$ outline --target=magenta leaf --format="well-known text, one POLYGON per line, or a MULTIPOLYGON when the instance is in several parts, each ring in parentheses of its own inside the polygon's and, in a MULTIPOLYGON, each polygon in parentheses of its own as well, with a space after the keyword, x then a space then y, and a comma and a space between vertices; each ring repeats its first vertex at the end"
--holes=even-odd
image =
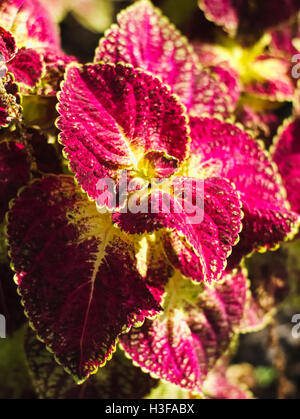
POLYGON ((64 77, 65 70, 67 65, 72 62, 77 62, 76 58, 67 55, 55 49, 49 48, 39 48, 35 49, 22 47, 17 53, 14 58, 7 63, 7 69, 14 74, 16 82, 20 85, 22 93, 29 94, 33 93, 42 96, 55 96, 60 89, 60 85, 64 77))
POLYGON ((117 63, 118 62, 128 63, 137 68, 141 68, 154 74, 162 78, 163 82, 169 85, 174 93, 178 94, 184 104, 187 105, 192 101, 192 88, 194 76, 198 63, 192 48, 184 37, 169 22, 166 18, 162 16, 160 11, 154 7, 150 1, 146 0, 141 0, 118 15, 118 25, 113 25, 104 38, 100 40, 100 43, 95 56, 95 62, 101 61, 117 63))
POLYGON ((193 46, 199 60, 202 65, 209 70, 215 81, 210 85, 214 92, 215 100, 211 101, 211 105, 216 105, 208 112, 212 116, 219 113, 225 117, 227 112, 223 113, 218 110, 218 105, 223 107, 229 112, 228 117, 234 111, 237 106, 238 100, 239 100, 242 87, 240 77, 237 70, 233 68, 233 67, 228 60, 228 57, 221 56, 218 46, 214 44, 197 41, 193 42, 193 46), (220 94, 219 87, 214 84, 221 81, 221 86, 223 90, 223 94, 221 94, 224 102, 223 103, 217 98, 220 94))
POLYGON ((300 182, 299 178, 300 172, 300 145, 299 141, 300 129, 300 116, 293 119, 286 121, 279 131, 273 147, 272 155, 275 162, 278 166, 285 187, 287 192, 287 197, 291 205, 292 210, 300 214, 300 182))
POLYGON ((249 381, 249 376, 254 375, 250 364, 236 365, 229 366, 230 357, 225 356, 217 366, 211 371, 206 380, 203 387, 205 396, 208 399, 227 400, 233 399, 238 400, 253 399, 253 395, 246 384, 241 381, 238 376, 238 373, 243 376, 243 372, 249 381))
POLYGON ((178 224, 168 233, 164 233, 164 247, 169 259, 173 266, 180 270, 183 275, 198 281, 203 281, 206 283, 211 283, 219 280, 227 263, 227 259, 238 240, 239 234, 242 224, 241 202, 238 195, 231 184, 225 179, 215 177, 205 179, 204 184, 204 194, 203 203, 204 207, 203 218, 204 219, 190 227, 188 221, 183 230, 184 240, 180 231, 180 225, 178 224), (192 229, 192 234, 187 230, 192 229))
POLYGON ((68 68, 65 81, 59 96, 59 105, 58 110, 61 116, 56 124, 61 131, 60 139, 65 148, 65 152, 70 161, 71 167, 83 189, 94 199, 98 198, 97 185, 98 181, 108 177, 115 178, 121 169, 126 169, 138 174, 140 167, 139 162, 148 151, 153 151, 165 153, 164 170, 169 166, 170 173, 175 171, 174 160, 182 162, 186 156, 189 140, 185 114, 181 106, 176 99, 160 81, 148 74, 125 65, 94 64, 96 65, 72 66, 68 68))
POLYGON ((268 310, 261 306, 260 301, 264 301, 262 299, 270 296, 265 292, 264 297, 258 298, 255 296, 251 295, 248 306, 247 314, 243 320, 240 325, 240 329, 242 333, 247 333, 256 332, 261 330, 265 328, 267 324, 271 322, 275 313, 275 309, 268 307, 268 310))
POLYGON ((270 49, 272 54, 289 59, 296 54, 299 53, 298 48, 295 47, 294 40, 299 40, 300 36, 300 30, 299 32, 300 25, 299 20, 294 20, 296 21, 289 22, 289 24, 276 29, 271 32, 272 40, 271 39, 270 49))
POLYGON ((223 72, 221 68, 217 69, 211 68, 203 69, 193 48, 174 26, 148 0, 140 0, 118 15, 118 25, 113 25, 104 38, 100 40, 94 61, 112 62, 116 64, 119 62, 131 64, 136 68, 141 68, 161 78, 164 83, 171 87, 172 92, 178 95, 181 101, 186 106, 187 111, 199 114, 220 115, 227 117, 233 109, 235 102, 231 98, 231 92, 228 88, 228 75, 223 72))
POLYGON ((28 182, 30 178, 30 161, 24 145, 17 141, 4 141, 6 140, 0 142, 0 222, 2 221, 8 208, 9 201, 14 198, 19 188, 28 182))
POLYGON ((35 86, 40 79, 42 75, 43 67, 42 59, 39 53, 37 53, 34 49, 26 48, 21 48, 16 55, 7 65, 8 70, 13 73, 15 78, 16 82, 23 84, 31 88, 35 87, 35 86))
POLYGON ((241 204, 238 196, 232 185, 226 179, 216 178, 209 178, 205 180, 204 185, 196 179, 183 177, 176 177, 173 181, 172 186, 175 194, 165 192, 160 189, 154 191, 141 197, 141 206, 137 212, 132 210, 129 205, 128 211, 113 214, 113 219, 122 229, 132 234, 161 230, 162 244, 171 264, 184 275, 197 281, 210 283, 219 279, 226 265, 226 260, 237 240, 241 227, 241 204))
POLYGON ((90 202, 74 184, 73 178, 69 176, 50 176, 34 182, 30 187, 24 189, 14 203, 9 213, 7 231, 12 261, 16 274, 15 279, 18 284, 25 311, 38 335, 53 353, 60 364, 80 383, 107 361, 113 353, 118 336, 137 322, 142 322, 147 317, 153 317, 160 309, 135 267, 136 262, 134 247, 128 236, 112 226, 109 214, 99 215, 94 203, 90 202))
POLYGON ((238 80, 234 74, 220 64, 217 66, 211 66, 195 73, 194 84, 193 102, 190 107, 187 107, 192 115, 207 115, 225 118, 229 118, 236 106, 240 95, 240 85, 238 80))
POLYGON ((39 0, 0 0, 0 25, 13 34, 16 40, 18 47, 26 47, 31 48, 43 46, 44 47, 49 47, 60 48, 59 34, 57 25, 52 20, 48 12, 39 0))
POLYGON ((264 55, 257 58, 257 60, 252 64, 255 66, 259 65, 266 68, 272 68, 269 71, 269 78, 262 76, 263 81, 259 78, 244 84, 244 89, 245 92, 261 99, 280 102, 283 101, 291 101, 293 98, 295 88, 292 79, 289 74, 290 70, 290 61, 282 58, 276 58, 266 55, 264 55))
POLYGON ((204 0, 198 0, 199 6, 203 11, 205 15, 208 20, 212 21, 218 25, 223 27, 226 31, 232 35, 236 33, 238 26, 239 22, 239 18, 238 14, 239 10, 244 2, 241 0, 218 0, 214 1, 204 0))
POLYGON ((240 194, 244 214, 243 225, 239 243, 233 249, 229 267, 239 262, 244 255, 263 247, 272 248, 277 244, 293 234, 298 226, 298 216, 289 210, 278 176, 271 162, 266 153, 257 142, 239 128, 231 124, 222 122, 216 119, 192 118, 191 122, 192 136, 191 150, 193 155, 197 155, 196 161, 191 163, 194 168, 194 175, 198 171, 198 176, 201 176, 201 164, 206 163, 216 175, 225 177, 234 183, 240 194))
POLYGON ((30 371, 34 386, 39 398, 46 399, 137 399, 142 398, 148 394, 157 385, 157 381, 141 371, 140 368, 133 366, 131 361, 126 358, 118 348, 112 359, 105 367, 105 371, 100 371, 96 374, 90 377, 89 380, 81 385, 77 385, 69 374, 67 374, 61 366, 57 364, 52 354, 46 350, 45 345, 37 339, 33 331, 29 328, 25 340, 25 350, 30 371))
POLYGON ((250 84, 245 87, 245 92, 257 97, 263 99, 281 102, 284 101, 291 101, 293 97, 294 93, 294 87, 292 81, 287 78, 284 80, 279 80, 281 79, 273 80, 267 80, 263 82, 258 82, 254 81, 250 84))
POLYGON ((15 40, 11 33, 5 30, 4 28, 0 27, 0 56, 1 60, 0 65, 9 61, 14 57, 17 51, 15 40))
POLYGON ((199 282, 211 283, 219 280, 227 263, 227 259, 238 239, 241 228, 241 221, 242 215, 239 197, 231 184, 226 179, 216 178, 206 178, 204 182, 203 213, 203 219, 191 226, 188 218, 183 226, 178 223, 173 226, 165 225, 170 231, 167 233, 163 233, 163 240, 165 251, 169 259, 173 266, 180 270, 183 275, 199 282))
POLYGON ((204 292, 199 294, 199 287, 192 286, 190 282, 178 275, 173 276, 168 285, 163 315, 152 321, 146 321, 141 328, 134 328, 120 339, 121 344, 126 353, 141 367, 155 377, 163 379, 197 393, 201 393, 203 382, 214 366, 216 362, 229 347, 244 314, 247 290, 247 282, 243 273, 238 273, 233 276, 224 276, 224 283, 213 288, 207 288, 204 292))
POLYGON ((60 89, 60 85, 64 77, 65 72, 67 65, 73 62, 77 62, 76 58, 65 54, 62 52, 52 48, 45 48, 39 51, 42 56, 44 67, 44 73, 37 91, 38 95, 51 96, 55 96, 60 89))
POLYGON ((288 20, 291 16, 296 14, 299 8, 299 4, 298 0, 263 0, 265 1, 255 0, 251 2, 242 0, 198 0, 199 6, 205 14, 208 20, 212 21, 218 25, 223 27, 223 29, 233 36, 239 30, 245 32, 253 31, 251 33, 275 26, 282 22, 288 20))
MULTIPOLYGON (((224 63, 220 63, 219 65, 211 66, 209 67, 211 72, 218 78, 222 81, 222 83, 226 88, 225 94, 228 104, 224 106, 227 106, 229 111, 233 111, 236 107, 240 97, 241 89, 241 85, 238 73, 232 68, 224 63)), ((218 94, 217 88, 215 93, 218 94)), ((209 114, 213 115, 212 113, 209 114)))
POLYGON ((241 91, 246 92, 247 96, 242 98, 245 103, 258 98, 265 100, 279 102, 292 100, 295 88, 291 75, 291 56, 289 59, 271 54, 266 48, 270 43, 269 37, 265 35, 253 45, 248 47, 242 44, 237 40, 229 40, 226 37, 220 38, 219 43, 215 43, 195 42, 194 46, 199 60, 211 69, 216 68, 220 78, 227 88, 225 92, 226 97, 229 102, 231 109, 236 107, 241 91))
POLYGON ((13 41, 19 49, 18 54, 14 57, 17 51, 10 57, 9 69, 14 75, 17 82, 21 83, 22 91, 26 92, 26 88, 34 88, 40 80, 43 71, 48 78, 44 81, 44 85, 50 83, 55 86, 51 86, 51 95, 56 94, 58 85, 62 79, 63 75, 60 70, 62 65, 61 61, 64 61, 64 68, 68 61, 60 48, 59 32, 56 23, 53 22, 48 12, 38 0, 0 0, 0 25, 3 26, 2 30, 10 31, 12 35, 8 38, 9 31, 5 33, 6 47, 12 36, 14 36, 13 41), (52 89, 56 87, 55 94, 52 89), (52 77, 56 78, 55 82, 52 77))

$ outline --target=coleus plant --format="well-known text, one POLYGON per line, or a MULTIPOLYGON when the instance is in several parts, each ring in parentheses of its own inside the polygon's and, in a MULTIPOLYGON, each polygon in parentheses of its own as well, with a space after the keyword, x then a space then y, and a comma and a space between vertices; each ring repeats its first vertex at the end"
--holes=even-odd
MULTIPOLYGON (((228 381, 226 373, 228 362, 239 334, 255 330, 265 324, 270 311, 260 305, 259 297, 249 279, 243 261, 251 252, 272 249, 295 235, 299 225, 298 208, 290 207, 277 167, 264 147, 232 119, 240 94, 241 86, 228 67, 217 63, 204 67, 199 56, 188 41, 148 0, 140 0, 122 12, 100 41, 92 64, 80 64, 62 52, 56 28, 45 9, 37 2, 11 0, 1 2, 1 49, 6 68, 3 79, 3 128, 0 145, 0 164, 1 218, 7 212, 4 224, 8 250, 25 313, 41 344, 31 334, 26 341, 29 364, 42 396, 67 397, 79 393, 57 363, 80 385, 89 377, 91 393, 104 388, 111 374, 119 374, 117 344, 135 364, 153 377, 176 385, 192 394, 218 398, 225 393, 248 397, 249 393, 228 381), (33 128, 26 117, 33 104, 58 94, 56 132, 51 117, 46 131, 43 118, 38 114, 33 128), (60 145, 52 146, 46 139, 57 134, 70 170, 64 169, 59 160, 60 145), (61 376, 66 389, 48 387, 52 376, 61 376), (107 189, 106 179, 113 181, 114 190, 107 189), (8 91, 7 81, 20 88, 8 91), (92 377, 100 366, 99 381, 92 377), (101 372, 110 371, 101 382, 101 372), (212 389, 214 381, 219 388, 215 393, 212 389), (53 355, 44 352, 45 346, 53 355)), ((149 379, 137 397, 143 397, 154 382, 149 379)))
POLYGON ((256 0, 250 3, 237 0, 218 0, 214 1, 204 0, 198 0, 199 7, 203 10, 207 18, 223 28, 228 33, 232 36, 242 33, 254 33, 258 31, 266 30, 283 23, 295 15, 299 9, 299 4, 298 0, 286 0, 282 1, 278 0, 267 0, 263 2, 256 0))
POLYGON ((280 110, 284 103, 292 102, 295 92, 296 83, 292 73, 292 61, 298 52, 297 43, 298 32, 297 12, 299 5, 295 2, 265 2, 237 2, 231 1, 225 2, 219 1, 213 2, 199 1, 199 5, 206 16, 216 24, 216 28, 221 25, 225 33, 217 29, 210 41, 199 39, 195 40, 195 47, 201 61, 209 65, 222 63, 241 86, 240 91, 240 100, 235 111, 237 120, 241 122, 246 128, 252 131, 252 135, 265 141, 268 147, 272 140, 283 120, 280 110), (280 27, 275 27, 280 21, 280 27))

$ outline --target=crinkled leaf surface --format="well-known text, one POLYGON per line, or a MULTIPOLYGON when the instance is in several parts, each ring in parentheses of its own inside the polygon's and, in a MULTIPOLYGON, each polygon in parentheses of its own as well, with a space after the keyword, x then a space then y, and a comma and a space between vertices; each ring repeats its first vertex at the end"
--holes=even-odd
POLYGON ((229 71, 221 65, 215 66, 211 66, 195 72, 194 85, 193 102, 189 109, 190 113, 193 115, 207 115, 225 118, 229 118, 237 105, 240 93, 240 85, 238 79, 229 71))
POLYGON ((69 56, 60 51, 58 51, 52 48, 47 48, 39 51, 41 52, 44 66, 44 73, 39 86, 38 87, 37 92, 39 95, 54 96, 59 92, 61 83, 64 77, 66 66, 72 62, 77 62, 76 58, 72 56, 69 56))
POLYGON ((177 100, 159 80, 144 72, 134 69, 130 66, 102 64, 69 67, 66 75, 66 79, 59 97, 59 105, 58 110, 61 116, 56 124, 61 131, 60 138, 70 162, 71 167, 83 189, 93 198, 97 199, 97 184, 100 179, 109 177, 116 178, 117 171, 123 169, 138 171, 139 160, 143 158, 145 153, 153 150, 166 153, 166 166, 169 160, 169 167, 174 173, 174 158, 181 162, 185 158, 189 140, 185 113, 177 100))
POLYGON ((244 313, 247 289, 247 283, 245 275, 241 272, 231 276, 224 277, 224 283, 216 286, 199 294, 199 287, 194 287, 185 279, 176 274, 170 281, 167 290, 163 314, 153 321, 146 321, 141 328, 134 328, 121 338, 121 344, 125 351, 132 359, 136 363, 155 376, 176 384, 184 388, 198 393, 202 393, 202 384, 208 373, 214 366, 217 360, 227 350, 244 313))
POLYGON ((278 135, 273 147, 272 156, 278 167, 283 180, 283 182, 287 192, 287 196, 292 208, 295 212, 300 213, 300 182, 299 178, 300 174, 300 143, 299 139, 300 131, 300 118, 298 117, 285 122, 283 126, 279 130, 278 135))
POLYGON ((111 361, 101 370, 97 374, 90 377, 88 381, 79 386, 73 380, 55 360, 52 354, 46 350, 45 345, 37 339, 33 331, 29 328, 25 340, 25 351, 34 387, 40 398, 47 399, 135 399, 142 398, 150 392, 152 388, 157 387, 157 381, 141 371, 140 368, 133 366, 131 360, 130 362, 118 348, 111 361))
POLYGON ((0 142, 0 220, 2 220, 8 208, 9 201, 17 194, 18 189, 29 181, 30 177, 30 162, 28 154, 25 149, 24 145, 16 141, 4 141, 6 140, 0 142))
MULTIPOLYGON (((10 38, 14 36, 13 42, 16 43, 19 50, 17 54, 9 64, 9 70, 14 74, 16 81, 21 83, 22 90, 24 90, 24 85, 28 88, 33 88, 41 78, 43 67, 43 53, 49 49, 53 50, 53 54, 63 55, 60 49, 60 44, 58 27, 52 20, 46 8, 37 0, 1 0, 0 5, 0 25, 3 26, 2 30, 10 31, 5 34, 6 46, 10 38), (12 34, 9 39, 7 34, 12 34)), ((58 84, 61 81, 57 80, 58 84)))
POLYGON ((17 51, 15 40, 11 33, 5 30, 4 28, 0 27, 0 63, 2 66, 3 62, 7 62, 12 59, 15 55, 17 51))
POLYGON ((40 79, 42 75, 43 67, 42 58, 39 53, 33 49, 22 47, 16 55, 7 65, 8 70, 14 74, 15 80, 19 83, 24 84, 30 88, 34 87, 40 79))
POLYGON ((258 143, 253 140, 249 135, 236 126, 213 119, 192 118, 191 122, 192 136, 191 151, 196 158, 191 159, 190 168, 194 177, 206 173, 201 170, 201 164, 205 163, 206 169, 226 178, 234 183, 242 201, 244 214, 243 225, 239 243, 233 249, 233 253, 230 258, 231 265, 240 261, 243 256, 254 250, 265 246, 271 248, 294 232, 298 224, 298 215, 288 209, 288 204, 284 197, 280 180, 268 156, 258 143))
POLYGON ((132 234, 137 233, 151 232, 155 230, 161 230, 161 236, 164 249, 172 265, 180 270, 182 274, 199 282, 203 281, 210 283, 219 279, 226 265, 226 260, 237 240, 241 227, 241 205, 238 195, 231 184, 226 179, 216 178, 207 178, 201 188, 197 183, 197 179, 182 177, 176 177, 173 182, 174 194, 168 193, 161 190, 157 190, 141 199, 141 207, 140 212, 130 212, 130 205, 128 211, 114 214, 113 219, 122 229, 132 234))
POLYGON ((148 0, 140 0, 118 15, 118 25, 113 25, 101 40, 95 56, 95 62, 101 61, 116 63, 120 62, 127 63, 150 72, 159 77, 176 93, 189 112, 193 112, 198 114, 207 113, 211 115, 217 115, 229 116, 235 105, 235 98, 228 87, 228 75, 220 69, 213 68, 203 69, 192 47, 184 37, 175 28, 148 0))
POLYGON ((155 315, 160 309, 135 267, 136 263, 134 249, 129 237, 112 227, 109 214, 100 215, 96 209, 95 204, 89 201, 75 185, 72 176, 50 176, 34 182, 30 187, 24 189, 14 203, 9 213, 7 230, 12 260, 16 274, 15 279, 18 284, 25 311, 38 335, 43 340, 66 370, 72 374, 77 381, 83 381, 89 374, 93 373, 109 359, 113 351, 118 336, 138 321, 142 322, 145 317, 155 315))
MULTIPOLYGON (((226 86, 224 93, 223 91, 223 95, 226 99, 228 108, 229 111, 233 111, 236 107, 240 97, 241 89, 241 85, 238 73, 232 68, 228 65, 224 63, 220 63, 219 65, 209 66, 210 71, 215 75, 217 81, 218 77, 222 82, 223 86, 226 86)), ((215 94, 218 94, 217 90, 215 94)), ((210 115, 214 115, 211 112, 210 115)))
POLYGON ((203 203, 203 219, 190 225, 189 218, 182 231, 183 234, 180 234, 181 229, 177 223, 172 230, 163 234, 163 239, 165 251, 172 265, 179 269, 183 275, 197 281, 203 281, 206 283, 211 283, 219 280, 227 263, 227 259, 238 239, 242 224, 241 222, 242 216, 240 199, 233 186, 225 179, 217 177, 211 177, 204 180, 203 203))
POLYGON ((169 85, 175 93, 179 95, 183 103, 187 105, 191 100, 194 73, 198 63, 192 48, 185 39, 166 18, 162 16, 159 10, 154 7, 150 1, 146 0, 141 0, 118 15, 118 25, 113 25, 104 38, 100 40, 100 44, 96 52, 95 58, 95 62, 100 61, 111 62, 115 63, 120 62, 128 63, 136 67, 149 71, 155 75, 161 77, 163 81, 169 85))

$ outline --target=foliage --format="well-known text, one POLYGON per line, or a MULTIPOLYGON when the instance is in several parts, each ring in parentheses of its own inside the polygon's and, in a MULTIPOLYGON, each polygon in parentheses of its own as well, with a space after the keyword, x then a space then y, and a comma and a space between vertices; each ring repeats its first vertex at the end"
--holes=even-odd
MULTIPOLYGON (((282 2, 196 1, 189 1, 182 9, 178 2, 163 2, 162 7, 190 37, 186 38, 150 0, 138 0, 120 13, 109 28, 113 5, 108 1, 57 2, 54 15, 57 22, 70 9, 88 27, 99 32, 107 29, 100 40, 92 63, 82 63, 62 50, 58 25, 48 11, 49 1, 27 0, 0 0, 0 55, 2 65, 0 75, 0 310, 7 318, 7 340, 0 340, 1 361, 0 374, 8 374, 18 385, 1 380, 0 397, 28 397, 33 393, 42 398, 251 398, 256 375, 248 365, 230 365, 240 335, 262 329, 271 321, 281 303, 298 299, 299 266, 294 267, 293 261, 299 257, 299 243, 295 242, 300 220, 299 169, 299 89, 291 71, 292 60, 299 37, 296 1, 286 2, 283 14, 282 2), (195 17, 210 28, 209 39, 194 28, 195 17), (24 321, 31 327, 24 338, 24 321), (81 13, 84 4, 92 14, 81 13), (30 373, 32 385, 26 388, 30 373), (247 374, 254 382, 243 380, 247 374), (12 357, 17 363, 10 369, 12 357), (20 348, 25 340, 25 352, 20 348)), ((259 382, 267 383, 271 370, 262 368, 255 371, 259 382)))

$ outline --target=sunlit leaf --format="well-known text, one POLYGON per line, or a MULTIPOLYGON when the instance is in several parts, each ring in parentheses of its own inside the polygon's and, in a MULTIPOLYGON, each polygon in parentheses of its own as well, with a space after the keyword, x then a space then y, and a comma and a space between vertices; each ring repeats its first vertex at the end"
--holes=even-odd
POLYGON ((230 260, 229 268, 240 261, 242 257, 254 250, 258 250, 262 247, 272 248, 277 244, 296 232, 298 225, 298 215, 290 210, 276 171, 270 159, 259 143, 254 140, 245 132, 236 126, 213 119, 193 118, 191 122, 192 132, 192 141, 191 145, 192 153, 190 168, 194 176, 202 176, 201 163, 207 162, 207 170, 211 167, 211 172, 219 176, 223 176, 233 182, 240 195, 244 214, 243 225, 239 243, 234 248, 230 260))
POLYGON ((139 161, 144 158, 146 152, 155 150, 166 154, 165 165, 170 167, 171 171, 175 172, 174 161, 182 162, 186 156, 189 140, 185 114, 183 108, 177 100, 159 80, 144 72, 134 69, 130 66, 102 64, 69 67, 63 87, 59 97, 59 105, 58 110, 61 116, 56 124, 61 131, 60 139, 65 148, 65 152, 70 161, 70 166, 84 190, 94 199, 98 198, 97 185, 98 181, 104 178, 117 178, 121 169, 127 169, 139 173, 139 161))
POLYGON ((77 381, 82 381, 104 364, 112 355, 118 336, 134 324, 154 315, 160 310, 159 304, 155 301, 135 267, 135 255, 133 246, 127 236, 112 226, 109 215, 99 215, 94 204, 90 202, 74 184, 73 178, 68 176, 50 176, 33 183, 30 187, 24 189, 14 203, 9 213, 7 230, 12 260, 16 274, 15 279, 18 284, 25 311, 37 333, 55 355, 57 359, 77 381))
POLYGON ((117 19, 118 25, 112 25, 110 29, 100 41, 94 60, 96 62, 100 61, 117 63, 121 62, 130 64, 137 68, 141 68, 161 78, 163 82, 171 88, 172 92, 178 95, 181 101, 186 106, 187 111, 198 114, 221 115, 227 118, 236 105, 236 95, 228 85, 228 79, 229 75, 220 68, 209 68, 203 69, 192 46, 159 10, 155 8, 149 0, 140 0, 120 13, 117 19))
POLYGON ((153 321, 146 321, 141 328, 134 328, 127 334, 121 337, 121 344, 125 351, 132 359, 136 363, 146 371, 150 372, 154 376, 178 385, 184 389, 198 393, 202 393, 202 384, 210 370, 214 367, 216 362, 229 347, 244 314, 247 290, 247 282, 243 273, 224 277, 224 283, 200 293, 199 287, 193 286, 185 279, 177 275, 173 276, 168 285, 164 307, 164 313, 153 321))

